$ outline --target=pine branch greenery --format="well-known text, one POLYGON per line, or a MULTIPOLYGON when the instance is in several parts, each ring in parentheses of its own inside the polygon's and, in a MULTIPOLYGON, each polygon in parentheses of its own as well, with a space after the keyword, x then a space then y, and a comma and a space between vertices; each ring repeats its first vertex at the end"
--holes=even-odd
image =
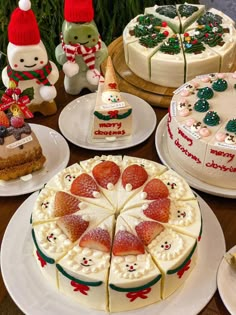
MULTIPOLYGON (((157 1, 151 0, 94 0, 95 18, 95 22, 103 40, 107 45, 116 38, 120 36, 126 24, 137 15, 143 13, 145 8, 156 4, 160 5, 180 3, 184 3, 186 1, 162 0, 157 1)), ((41 0, 31 0, 33 10, 36 16, 41 34, 41 38, 48 52, 49 59, 54 61, 56 64, 55 53, 55 48, 60 42, 59 36, 61 31, 62 24, 64 19, 63 14, 64 1, 52 0, 43 1, 41 0)), ((0 0, 0 51, 3 53, 0 59, 0 71, 6 63, 6 53, 8 41, 7 34, 7 29, 9 22, 10 16, 13 11, 18 5, 18 0, 0 0)), ((199 0, 188 0, 188 3, 199 3, 199 0)))

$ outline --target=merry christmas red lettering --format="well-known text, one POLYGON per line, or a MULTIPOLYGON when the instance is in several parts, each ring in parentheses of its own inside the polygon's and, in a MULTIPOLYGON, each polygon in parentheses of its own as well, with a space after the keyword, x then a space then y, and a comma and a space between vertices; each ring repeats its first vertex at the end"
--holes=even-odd
POLYGON ((175 145, 188 157, 189 157, 193 160, 198 164, 201 164, 202 163, 200 159, 194 155, 185 148, 184 147, 179 141, 179 139, 176 139, 175 141, 175 145))
POLYGON ((220 165, 214 162, 216 161, 212 160, 211 162, 206 163, 206 166, 210 168, 212 168, 225 172, 236 173, 236 167, 228 167, 224 165, 220 165))
POLYGON ((115 128, 120 129, 122 125, 122 123, 120 122, 115 122, 111 123, 103 123, 99 124, 99 127, 102 128, 115 128))
POLYGON ((193 142, 192 139, 187 136, 183 131, 178 128, 178 134, 182 136, 182 138, 184 138, 189 144, 187 145, 192 146, 193 142))
POLYGON ((217 149, 212 149, 211 148, 210 153, 215 155, 217 156, 221 156, 227 158, 229 158, 227 162, 229 163, 229 162, 233 161, 233 160, 235 156, 235 154, 229 153, 223 151, 215 150, 217 149))

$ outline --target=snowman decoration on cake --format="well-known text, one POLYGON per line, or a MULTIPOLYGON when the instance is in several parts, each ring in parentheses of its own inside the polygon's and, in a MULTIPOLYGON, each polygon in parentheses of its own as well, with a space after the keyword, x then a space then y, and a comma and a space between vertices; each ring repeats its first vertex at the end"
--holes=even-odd
POLYGON ((55 64, 51 61, 49 61, 46 49, 40 37, 40 34, 36 18, 31 8, 31 4, 30 0, 20 0, 17 7, 12 13, 8 28, 8 38, 9 42, 7 48, 8 66, 3 69, 2 78, 4 85, 8 88, 11 84, 12 80, 21 91, 32 88, 33 90, 33 97, 31 101, 28 105, 29 109, 32 113, 39 112, 46 116, 54 114, 58 109, 54 100, 57 94, 56 89, 54 85, 57 81, 59 77, 59 72, 55 64))
POLYGON ((101 63, 106 59, 108 52, 106 45, 102 41, 95 23, 93 20, 94 16, 94 12, 92 0, 65 0, 64 5, 64 21, 62 26, 61 43, 56 48, 55 53, 58 63, 62 65, 64 73, 65 73, 64 86, 67 93, 73 95, 78 95, 84 87, 93 92, 97 89, 101 75, 100 68, 101 63))

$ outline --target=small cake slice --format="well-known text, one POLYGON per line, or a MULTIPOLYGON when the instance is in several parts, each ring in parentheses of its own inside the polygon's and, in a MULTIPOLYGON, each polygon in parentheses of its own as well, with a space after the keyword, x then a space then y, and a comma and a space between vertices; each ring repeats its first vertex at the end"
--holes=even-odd
POLYGON ((178 4, 176 5, 181 25, 181 31, 183 34, 189 25, 190 25, 195 21, 196 21, 198 17, 202 15, 205 11, 205 5, 201 5, 184 3, 185 4, 178 4))
POLYGON ((158 50, 151 58, 150 65, 151 63, 151 82, 158 84, 162 86, 177 87, 184 83, 184 79, 185 59, 183 54, 183 50, 179 34, 174 34, 162 43, 158 50), (167 69, 172 69, 172 74, 168 78, 164 75, 167 69))
POLYGON ((174 32, 175 33, 180 33, 181 31, 181 24, 178 15, 177 9, 175 5, 165 5, 161 6, 155 5, 152 7, 145 8, 144 14, 152 14, 163 21, 166 22, 169 26, 174 32))
POLYGON ((92 135, 92 139, 94 140, 113 141, 117 139, 126 137, 132 135, 132 106, 125 99, 121 94, 119 90, 116 76, 110 56, 109 56, 107 60, 106 71, 105 76, 105 80, 100 80, 97 94, 95 107, 93 112, 92 135))
POLYGON ((59 290, 65 294, 73 297, 80 303, 99 310, 107 311, 107 307, 106 298, 101 298, 101 297, 106 297, 107 293, 107 280, 110 263, 110 253, 112 241, 112 233, 114 222, 114 216, 110 216, 105 220, 103 221, 95 227, 85 232, 78 243, 57 263, 59 286, 59 290))
POLYGON ((197 76, 206 73, 214 73, 219 72, 220 66, 221 58, 219 54, 215 52, 206 45, 205 45, 203 41, 197 38, 195 34, 195 30, 190 30, 182 34, 181 38, 185 56, 186 66, 186 71, 185 80, 186 82, 191 80, 197 76))
POLYGON ((159 200, 166 200, 165 202, 172 200, 188 200, 195 199, 194 195, 186 181, 175 172, 170 169, 157 176, 152 178, 143 185, 141 190, 130 200, 124 205, 123 211, 126 211, 128 209, 146 204, 146 206, 154 201, 159 200))
POLYGON ((77 240, 87 231, 90 231, 93 227, 98 225, 110 216, 105 210, 98 213, 95 212, 93 208, 91 208, 75 214, 66 215, 48 222, 37 224, 33 224, 32 229, 32 237, 34 245, 34 250, 33 252, 39 266, 44 276, 57 287, 56 266, 57 261, 61 259, 74 245, 77 240))
POLYGON ((154 263, 151 257, 146 251, 141 241, 131 230, 122 217, 118 217, 114 239, 108 288, 109 292, 109 300, 110 312, 116 312, 132 310, 160 301, 161 297, 161 273, 154 263))
POLYGON ((123 207, 126 208, 125 206, 128 201, 141 191, 146 182, 152 178, 161 174, 166 171, 166 167, 160 164, 150 160, 144 159, 128 156, 123 156, 123 166, 121 174, 121 178, 119 182, 118 189, 117 194, 118 192, 118 200, 117 211, 121 212, 123 207))
POLYGON ((122 159, 122 155, 113 156, 115 155, 107 155, 109 156, 102 155, 101 157, 97 156, 93 158, 80 162, 80 164, 85 171, 91 175, 92 175, 101 190, 113 207, 115 212, 117 208, 118 197, 117 199, 117 187, 118 187, 121 174, 122 159))
POLYGON ((0 180, 4 180, 6 181, 30 174, 35 171, 42 169, 43 166, 46 160, 45 156, 43 155, 42 148, 35 134, 32 130, 29 124, 25 122, 23 117, 19 115, 13 115, 12 113, 6 114, 2 111, 0 111, 0 180))

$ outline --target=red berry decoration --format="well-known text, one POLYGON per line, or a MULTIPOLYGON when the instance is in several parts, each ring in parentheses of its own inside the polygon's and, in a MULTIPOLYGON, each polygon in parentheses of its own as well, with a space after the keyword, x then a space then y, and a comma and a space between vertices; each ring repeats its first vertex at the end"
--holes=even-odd
POLYGON ((23 126, 24 124, 24 118, 20 116, 13 116, 10 121, 12 126, 15 128, 19 128, 23 126))
POLYGON ((168 31, 164 31, 163 34, 166 38, 169 34, 169 32, 168 31))
POLYGON ((189 37, 189 33, 185 32, 187 33, 184 33, 184 37, 189 37))
POLYGON ((162 27, 166 27, 168 25, 166 21, 163 21, 162 23, 162 27))

